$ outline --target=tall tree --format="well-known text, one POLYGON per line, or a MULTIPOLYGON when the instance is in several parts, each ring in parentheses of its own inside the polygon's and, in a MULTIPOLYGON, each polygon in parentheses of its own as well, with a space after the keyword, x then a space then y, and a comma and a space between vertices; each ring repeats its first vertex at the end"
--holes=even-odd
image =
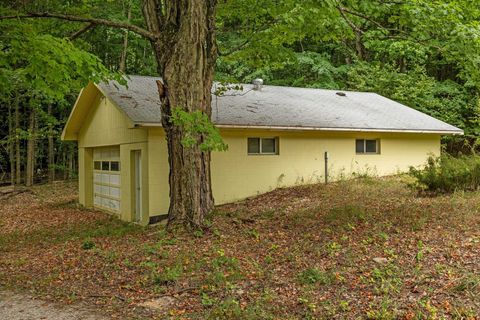
POLYGON ((141 7, 147 29, 125 22, 121 22, 98 18, 92 18, 46 12, 19 14, 1 17, 0 19, 39 18, 52 18, 125 29, 141 35, 150 41, 156 58, 158 73, 163 80, 157 82, 161 104, 162 124, 166 134, 170 169, 170 197, 169 222, 180 222, 190 228, 200 228, 204 226, 204 217, 213 207, 210 171, 210 151, 216 147, 224 148, 218 133, 209 120, 211 115, 211 94, 217 50, 216 45, 215 20, 216 0, 144 0, 141 7))

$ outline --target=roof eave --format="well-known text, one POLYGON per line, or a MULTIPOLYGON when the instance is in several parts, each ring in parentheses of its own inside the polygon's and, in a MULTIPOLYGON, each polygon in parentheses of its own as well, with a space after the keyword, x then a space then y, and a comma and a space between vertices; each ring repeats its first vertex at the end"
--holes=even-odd
MULTIPOLYGON (((251 129, 270 130, 293 131, 327 131, 350 132, 356 132, 401 133, 414 133, 429 134, 452 135, 464 135, 464 131, 459 129, 460 130, 424 130, 402 129, 374 128, 355 128, 321 127, 288 126, 272 126, 250 125, 240 125, 220 124, 216 124, 216 128, 231 129, 251 129)), ((136 122, 134 126, 149 127, 162 127, 161 123, 155 122, 136 122)))

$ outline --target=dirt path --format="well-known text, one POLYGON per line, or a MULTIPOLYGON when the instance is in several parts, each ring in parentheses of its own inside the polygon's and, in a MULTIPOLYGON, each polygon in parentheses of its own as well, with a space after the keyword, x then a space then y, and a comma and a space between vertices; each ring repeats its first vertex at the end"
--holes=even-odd
POLYGON ((19 320, 76 320, 80 319, 85 320, 101 320, 106 319, 87 310, 83 310, 79 307, 65 306, 60 307, 50 303, 39 300, 36 300, 24 295, 10 293, 8 292, 0 292, 0 319, 19 320))

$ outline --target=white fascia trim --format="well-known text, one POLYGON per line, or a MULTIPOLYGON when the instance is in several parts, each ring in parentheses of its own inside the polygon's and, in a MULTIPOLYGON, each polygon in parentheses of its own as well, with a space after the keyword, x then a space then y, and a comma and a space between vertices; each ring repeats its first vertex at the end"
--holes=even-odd
MULTIPOLYGON (((454 135, 462 135, 464 134, 463 130, 456 131, 440 130, 423 130, 401 129, 385 129, 377 128, 373 129, 367 128, 332 128, 310 127, 299 127, 277 126, 260 126, 238 125, 224 125, 220 124, 215 126, 219 128, 232 129, 256 129, 271 130, 294 131, 328 131, 351 132, 377 132, 400 133, 414 133, 431 134, 454 135)), ((152 127, 162 127, 161 123, 135 123, 135 126, 152 127)))

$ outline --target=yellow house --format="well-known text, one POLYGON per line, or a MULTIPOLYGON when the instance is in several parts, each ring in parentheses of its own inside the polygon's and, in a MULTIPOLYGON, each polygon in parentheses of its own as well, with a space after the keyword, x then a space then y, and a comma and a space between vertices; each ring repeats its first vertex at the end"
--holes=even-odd
MULTIPOLYGON (((398 173, 422 164, 430 154, 440 155, 440 135, 463 134, 462 130, 374 93, 340 92, 329 90, 268 86, 258 82, 212 96, 212 120, 219 128, 229 151, 213 153, 211 167, 213 193, 216 205, 236 201, 281 187, 320 182, 368 173, 380 176, 398 173)), ((102 209, 116 214, 124 220, 147 224, 157 221, 167 213, 169 205, 168 165, 166 139, 161 126, 159 100, 155 81, 159 78, 130 76, 127 88, 114 82, 98 84, 90 83, 80 93, 62 134, 62 140, 78 140, 79 172, 79 202, 86 207, 102 209)))

